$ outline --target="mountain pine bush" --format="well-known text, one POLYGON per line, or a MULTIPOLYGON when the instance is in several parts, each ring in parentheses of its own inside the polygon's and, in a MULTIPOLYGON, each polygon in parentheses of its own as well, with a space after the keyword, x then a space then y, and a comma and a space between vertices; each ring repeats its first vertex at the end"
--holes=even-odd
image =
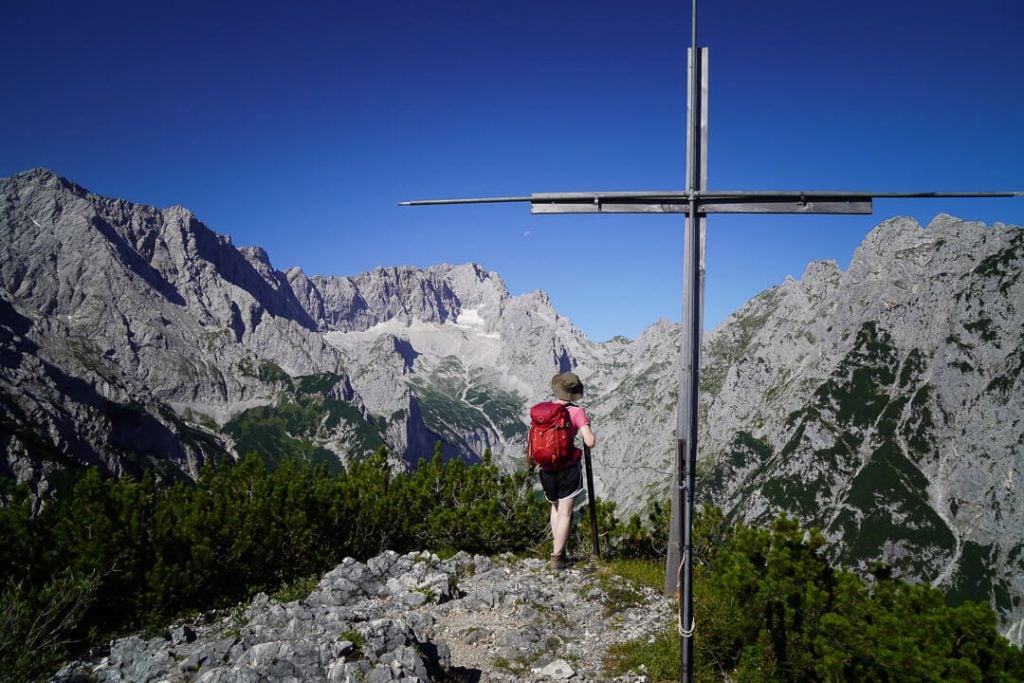
POLYGON ((846 570, 833 567, 823 551, 825 540, 817 530, 803 530, 792 517, 778 517, 768 529, 737 525, 725 528, 718 510, 704 512, 696 532, 702 551, 695 578, 697 664, 709 680, 727 676, 733 681, 1024 681, 1024 654, 998 634, 995 613, 987 603, 968 603, 951 607, 939 590, 890 578, 883 567, 868 581, 846 570))
MULTIPOLYGON (((198 481, 159 485, 151 478, 103 478, 94 469, 83 474, 69 492, 49 500, 35 516, 27 491, 0 480, 0 627, 0 680, 30 680, 51 673, 86 644, 161 625, 185 612, 237 604, 255 594, 306 583, 349 556, 364 560, 386 549, 546 554, 547 508, 525 473, 502 475, 487 456, 479 466, 444 460, 439 450, 408 473, 392 472, 384 449, 337 472, 285 460, 272 471, 254 454, 231 466, 206 469, 198 481)), ((986 604, 947 605, 939 591, 887 578, 884 572, 869 582, 828 563, 820 535, 783 516, 769 528, 725 525, 720 510, 704 510, 695 529, 698 562, 695 568, 696 662, 701 679, 745 681, 933 680, 1024 681, 1024 655, 997 634, 995 612, 986 604)), ((652 504, 646 515, 619 521, 612 503, 596 501, 603 555, 607 558, 645 558, 656 566, 664 552, 668 525, 667 506, 652 504)), ((618 665, 679 661, 674 624, 661 639, 616 653, 618 665)), ((581 555, 590 545, 588 514, 581 504, 575 546, 581 555)))
POLYGON ((207 469, 197 481, 158 486, 149 474, 141 480, 103 477, 95 469, 84 472, 66 494, 49 500, 34 517, 27 490, 1 482, 0 538, 0 680, 27 680, 51 671, 81 644, 164 623, 185 611, 235 604, 260 591, 269 592, 302 578, 324 573, 347 556, 365 560, 387 549, 403 552, 424 549, 486 553, 523 552, 543 538, 547 516, 524 473, 503 476, 487 457, 482 465, 468 466, 459 459, 444 463, 439 452, 408 473, 392 473, 385 449, 334 473, 323 465, 312 468, 287 458, 271 472, 258 455, 249 455, 234 465, 207 469))

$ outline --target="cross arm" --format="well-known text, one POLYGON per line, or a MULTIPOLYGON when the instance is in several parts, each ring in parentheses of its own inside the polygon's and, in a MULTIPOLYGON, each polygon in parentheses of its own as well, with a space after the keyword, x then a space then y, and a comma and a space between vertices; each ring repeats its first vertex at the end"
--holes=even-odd
POLYGON ((611 192, 597 193, 535 193, 531 199, 531 211, 536 214, 573 213, 689 213, 691 198, 696 199, 697 213, 833 213, 856 214, 871 213, 872 208, 870 195, 863 196, 829 192, 770 192, 702 191, 692 195, 687 192, 652 192, 630 193, 611 192))
MULTIPOLYGON (((701 191, 693 194, 700 214, 717 213, 792 213, 871 214, 873 199, 906 198, 951 198, 1024 197, 1023 191, 912 192, 787 191, 701 191)), ((527 196, 403 201, 399 205, 410 206, 455 204, 529 202, 533 214, 585 213, 689 213, 691 194, 685 191, 642 191, 638 192, 591 192, 535 193, 527 196)))
POLYGON ((399 206, 417 206, 440 205, 463 204, 496 203, 530 202, 532 198, 531 196, 511 196, 509 197, 469 198, 449 199, 438 199, 416 200, 403 201, 399 202, 399 206))

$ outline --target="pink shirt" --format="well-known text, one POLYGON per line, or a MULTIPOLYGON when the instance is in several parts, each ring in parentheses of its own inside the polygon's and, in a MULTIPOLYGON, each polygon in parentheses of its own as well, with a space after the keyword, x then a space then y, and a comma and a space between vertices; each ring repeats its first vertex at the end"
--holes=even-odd
MULTIPOLYGON (((572 438, 575 439, 576 434, 581 427, 590 425, 590 420, 583 408, 575 405, 570 405, 568 409, 573 428, 572 438)), ((569 403, 570 402, 558 399, 555 399, 555 402, 563 404, 569 403)))

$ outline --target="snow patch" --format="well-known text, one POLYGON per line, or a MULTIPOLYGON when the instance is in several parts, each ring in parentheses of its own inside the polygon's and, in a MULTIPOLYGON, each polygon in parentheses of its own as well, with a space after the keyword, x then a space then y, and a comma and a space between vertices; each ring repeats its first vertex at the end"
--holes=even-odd
POLYGON ((485 326, 485 322, 481 316, 478 308, 464 308, 454 322, 459 327, 481 328, 485 326))
POLYGON ((501 350, 501 338, 499 334, 478 331, 484 322, 475 311, 467 318, 473 325, 462 323, 466 311, 458 318, 460 322, 453 324, 441 324, 416 321, 407 324, 394 319, 380 323, 365 331, 342 332, 333 331, 324 335, 325 340, 339 350, 352 352, 362 347, 372 346, 381 335, 390 334, 407 341, 419 354, 440 358, 447 356, 455 356, 467 367, 493 368, 501 350))
POLYGON ((458 327, 467 329, 474 330, 477 336, 492 339, 500 339, 499 333, 490 333, 486 332, 487 323, 480 314, 480 309, 476 308, 467 308, 462 310, 458 317, 454 320, 454 325, 458 327))

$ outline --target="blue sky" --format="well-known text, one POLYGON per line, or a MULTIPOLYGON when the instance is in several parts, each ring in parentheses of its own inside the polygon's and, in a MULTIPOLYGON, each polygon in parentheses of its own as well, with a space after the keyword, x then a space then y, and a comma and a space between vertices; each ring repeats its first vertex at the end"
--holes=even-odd
MULTIPOLYGON (((560 311, 595 340, 637 333, 662 316, 678 322, 681 305, 682 216, 531 216, 527 205, 399 207, 401 199, 523 195, 533 192, 684 189, 685 53, 690 34, 689 2, 591 0, 303 2, 7 2, 0 31, 0 176, 45 166, 98 193, 163 207, 179 203, 239 245, 261 245, 279 270, 298 265, 309 274, 355 274, 378 266, 476 262, 501 274, 513 295, 542 288, 560 311)), ((1018 0, 863 0, 859 2, 706 0, 700 5, 699 40, 710 49, 709 188, 724 190, 1023 190, 1024 184, 1024 12, 1018 0)), ((874 216, 712 216, 709 221, 706 323, 710 328, 756 293, 802 271, 810 260, 833 258, 844 267, 871 227, 894 215, 912 215, 925 224, 939 211, 978 221, 1024 225, 1024 199, 876 201, 874 216)))

